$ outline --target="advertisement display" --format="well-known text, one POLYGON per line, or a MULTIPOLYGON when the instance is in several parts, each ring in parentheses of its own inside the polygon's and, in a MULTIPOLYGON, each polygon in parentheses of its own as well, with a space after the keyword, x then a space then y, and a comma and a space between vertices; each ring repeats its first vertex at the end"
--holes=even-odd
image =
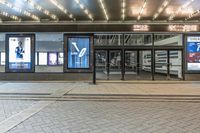
POLYGON ((68 66, 67 67, 71 69, 85 69, 89 68, 89 64, 90 48, 90 38, 88 37, 80 37, 76 36, 78 37, 72 37, 68 38, 67 48, 68 60, 68 64, 67 62, 68 66))
POLYGON ((1 52, 1 65, 5 65, 5 52, 1 52))
POLYGON ((58 64, 61 65, 64 63, 64 53, 63 52, 59 52, 58 55, 58 64))
POLYGON ((57 65, 58 64, 57 61, 57 53, 55 52, 50 52, 52 53, 48 53, 48 65, 57 65))
POLYGON ((39 52, 39 65, 47 65, 47 53, 45 52, 39 52))
POLYGON ((189 71, 192 70, 200 70, 200 36, 190 36, 188 37, 187 38, 187 68, 189 71))
POLYGON ((31 37, 9 37, 8 42, 8 59, 9 57, 8 68, 10 70, 16 70, 14 71, 21 70, 30 70, 32 65, 31 62, 31 37))

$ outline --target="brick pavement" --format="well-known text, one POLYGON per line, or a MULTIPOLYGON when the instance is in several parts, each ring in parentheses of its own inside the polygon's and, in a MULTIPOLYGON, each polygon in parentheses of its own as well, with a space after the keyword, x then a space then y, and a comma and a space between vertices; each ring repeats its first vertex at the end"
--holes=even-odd
POLYGON ((104 102, 84 101, 58 101, 50 105, 20 124, 9 131, 8 133, 73 133, 200 133, 200 103, 172 102, 104 102))

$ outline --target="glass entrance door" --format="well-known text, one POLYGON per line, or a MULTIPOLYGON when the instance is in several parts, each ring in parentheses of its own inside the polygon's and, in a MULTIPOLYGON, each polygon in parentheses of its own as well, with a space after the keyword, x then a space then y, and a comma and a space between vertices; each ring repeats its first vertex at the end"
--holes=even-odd
POLYGON ((138 79, 145 80, 150 80, 152 79, 151 64, 151 50, 137 50, 131 51, 127 50, 126 52, 125 50, 125 80, 140 80, 138 79))
POLYGON ((121 51, 119 50, 109 50, 109 60, 108 69, 109 67, 108 72, 108 79, 120 80, 122 76, 122 68, 121 55, 121 51))
POLYGON ((154 79, 157 80, 181 80, 182 78, 182 51, 180 50, 156 50, 155 53, 155 67, 154 72, 155 70, 154 79))

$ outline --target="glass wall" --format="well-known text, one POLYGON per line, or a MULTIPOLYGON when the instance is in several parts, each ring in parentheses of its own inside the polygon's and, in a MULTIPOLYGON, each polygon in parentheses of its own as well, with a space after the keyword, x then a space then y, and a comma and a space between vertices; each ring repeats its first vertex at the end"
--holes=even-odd
POLYGON ((36 52, 37 56, 36 58, 37 64, 35 68, 35 72, 63 72, 63 33, 36 33, 36 52))
POLYGON ((121 34, 95 34, 94 37, 94 45, 97 46, 122 46, 123 44, 123 35, 121 34))
POLYGON ((124 37, 124 45, 127 46, 152 46, 152 35, 150 34, 125 34, 124 37))

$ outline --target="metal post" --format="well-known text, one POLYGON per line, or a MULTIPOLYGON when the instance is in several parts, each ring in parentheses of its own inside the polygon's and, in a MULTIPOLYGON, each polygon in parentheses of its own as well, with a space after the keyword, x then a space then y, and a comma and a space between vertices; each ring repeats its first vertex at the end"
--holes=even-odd
POLYGON ((125 56, 124 43, 124 33, 122 39, 123 40, 122 49, 121 60, 122 58, 121 62, 122 70, 121 71, 122 75, 121 80, 125 80, 124 75, 125 77, 125 56))
POLYGON ((154 33, 152 33, 152 44, 151 57, 151 68, 152 76, 152 80, 156 80, 154 79, 155 69, 155 54, 154 41, 154 33))
POLYGON ((93 84, 96 84, 96 51, 94 50, 93 63, 93 84))

